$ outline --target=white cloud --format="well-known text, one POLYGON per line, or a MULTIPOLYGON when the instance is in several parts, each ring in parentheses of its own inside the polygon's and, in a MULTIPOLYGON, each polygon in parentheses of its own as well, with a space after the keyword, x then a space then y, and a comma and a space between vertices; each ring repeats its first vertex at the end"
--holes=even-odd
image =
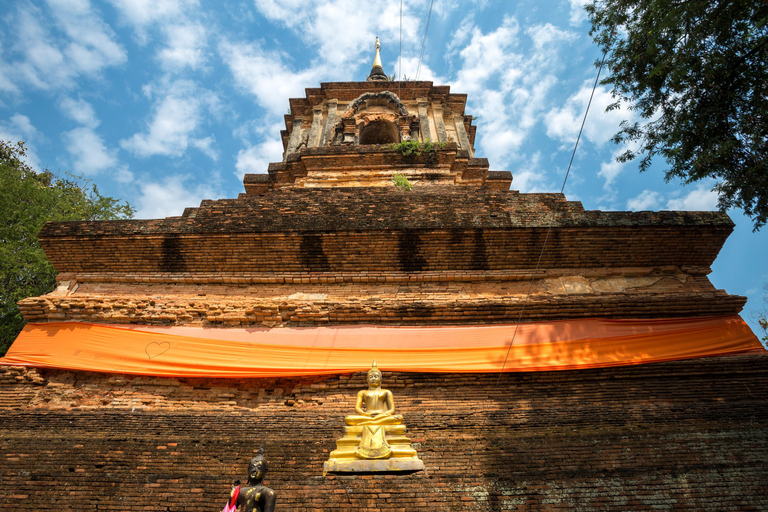
POLYGON ((119 10, 123 18, 133 25, 137 39, 142 46, 148 42, 151 30, 158 30, 165 39, 165 45, 159 48, 156 57, 165 71, 173 72, 182 70, 186 68, 199 69, 207 59, 206 50, 209 31, 199 10, 199 2, 195 0, 111 0, 112 4, 119 10))
POLYGON ((457 78, 453 83, 453 89, 470 94, 476 93, 484 89, 487 82, 496 74, 504 70, 521 67, 522 57, 519 53, 512 53, 518 44, 519 24, 515 18, 506 17, 497 29, 485 34, 477 27, 472 27, 470 43, 459 52, 463 65, 457 74, 457 78))
POLYGON ((255 96, 260 106, 276 116, 286 112, 288 98, 302 96, 304 88, 317 84, 320 78, 321 71, 317 69, 310 69, 297 72, 288 68, 283 62, 283 56, 277 52, 265 51, 257 44, 233 44, 225 42, 220 45, 220 53, 234 76, 237 85, 255 96))
POLYGON ((704 183, 698 184, 695 189, 691 190, 686 193, 682 191, 674 192, 669 198, 665 198, 663 194, 657 191, 649 190, 645 190, 635 197, 627 201, 627 209, 633 211, 662 209, 667 210, 690 211, 712 211, 717 209, 717 201, 718 197, 716 192, 712 190, 713 182, 704 183))
POLYGON ((463 45, 472 34, 473 29, 475 28, 473 16, 470 15, 463 18, 461 23, 458 28, 453 32, 453 36, 452 38, 446 47, 446 58, 451 58, 461 49, 461 45, 463 45))
POLYGON ((513 159, 522 157, 518 154, 520 148, 547 110, 552 90, 557 83, 555 72, 561 65, 561 54, 566 44, 575 38, 575 34, 555 28, 552 24, 534 25, 525 30, 523 38, 517 19, 506 16, 495 30, 485 33, 476 26, 461 25, 459 34, 449 44, 449 53, 457 55, 461 65, 451 86, 452 91, 469 94, 468 111, 479 117, 478 126, 484 135, 479 141, 481 152, 497 165, 508 166, 513 159))
POLYGON ((198 4, 197 0, 109 0, 121 13, 127 20, 138 27, 165 20, 177 18, 187 9, 198 4))
POLYGON ((199 89, 192 81, 178 80, 173 82, 160 84, 156 87, 146 87, 145 92, 150 99, 157 95, 154 89, 159 89, 162 95, 155 103, 153 117, 144 133, 138 133, 120 143, 122 147, 140 157, 148 157, 153 155, 182 156, 190 145, 201 150, 214 160, 217 154, 211 148, 212 139, 208 137, 194 137, 204 119, 206 110, 218 104, 218 100, 212 92, 199 89))
POLYGON ((82 125, 61 135, 66 146, 66 150, 73 158, 72 168, 75 172, 93 175, 108 169, 112 171, 117 181, 125 183, 132 181, 133 176, 125 165, 118 166, 117 149, 108 149, 101 136, 96 133, 96 128, 100 125, 100 121, 90 103, 80 98, 74 99, 66 97, 60 101, 59 107, 66 116, 82 125))
POLYGON ((537 151, 532 157, 515 171, 511 188, 514 190, 518 190, 523 193, 544 192, 551 192, 554 187, 547 177, 546 173, 541 166, 541 152, 537 151))
POLYGON ((672 198, 667 201, 667 209, 674 210, 697 211, 711 211, 717 209, 717 202, 718 196, 716 192, 712 190, 712 185, 704 184, 699 184, 697 188, 680 197, 672 198))
POLYGON ((570 16, 569 21, 571 26, 577 26, 587 19, 587 14, 584 8, 584 4, 587 4, 586 0, 568 0, 570 8, 570 16))
POLYGON ((164 69, 171 70, 178 70, 187 67, 197 70, 205 61, 206 31, 202 25, 193 23, 187 24, 169 25, 164 28, 167 39, 167 45, 159 52, 158 57, 164 69))
POLYGON ((597 175, 605 179, 604 188, 609 189, 624 168, 626 164, 625 162, 618 162, 615 158, 613 154, 610 160, 601 163, 600 169, 597 175))
POLYGON ((192 139, 190 142, 191 145, 205 154, 214 161, 218 160, 219 153, 213 146, 215 139, 212 135, 204 138, 198 139, 192 139))
POLYGON ((610 190, 617 178, 628 164, 628 162, 621 162, 617 161, 617 157, 624 153, 629 146, 636 152, 640 144, 635 142, 628 145, 619 146, 612 152, 608 161, 601 162, 600 169, 597 174, 605 180, 604 187, 606 190, 610 190))
MULTIPOLYGON (((288 28, 304 41, 314 47, 319 60, 314 67, 321 67, 337 79, 340 70, 353 68, 362 61, 372 60, 375 36, 379 36, 383 44, 382 55, 385 60, 390 56, 397 55, 398 49, 395 45, 400 33, 400 5, 394 2, 368 2, 363 7, 358 0, 327 0, 323 2, 308 3, 302 0, 255 0, 255 6, 265 17, 288 28), (392 42, 389 47, 386 42, 392 42)), ((425 9, 427 2, 421 1, 416 6, 403 4, 402 32, 404 41, 420 40, 422 12, 415 12, 414 8, 425 9)), ((384 69, 389 75, 396 70, 384 69)))
POLYGON ((8 64, 3 60, 2 52, 3 48, 0 45, 0 92, 5 92, 14 94, 19 92, 19 88, 14 82, 13 78, 18 75, 18 71, 15 67, 8 64))
POLYGON ((28 116, 17 113, 10 117, 10 122, 2 123, 1 128, 16 140, 21 140, 25 141, 38 136, 39 132, 32 124, 28 116))
POLYGON ((67 146, 67 150, 74 158, 73 168, 76 172, 80 172, 91 175, 113 167, 117 164, 116 151, 107 149, 101 137, 90 127, 80 127, 63 134, 62 136, 67 146))
POLYGON ((628 200, 626 204, 626 208, 631 211, 658 210, 662 199, 662 195, 659 192, 646 189, 635 197, 628 200))
POLYGON ((100 19, 87 0, 46 0, 52 10, 59 25, 70 39, 64 51, 69 60, 80 70, 87 73, 94 73, 108 66, 123 63, 126 59, 125 50, 115 42, 115 35, 111 28, 100 19))
MULTIPOLYGON (((48 5, 53 16, 54 23, 50 22, 46 12, 29 4, 21 4, 13 15, 16 36, 9 55, 10 61, 2 67, 14 69, 13 75, 6 75, 4 82, 11 80, 29 84, 39 89, 71 88, 75 79, 83 75, 94 76, 106 68, 124 63, 127 59, 125 50, 117 43, 115 33, 102 20, 87 0, 49 0, 48 5)), ((10 87, 6 82, 5 89, 10 87)))
POLYGON ((42 137, 40 133, 32 124, 28 116, 16 113, 7 122, 0 122, 0 139, 14 143, 21 141, 25 142, 26 154, 23 160, 34 169, 41 169, 40 161, 34 150, 35 145, 35 141, 42 137))
MULTIPOLYGON (((445 83, 445 78, 439 76, 423 61, 421 62, 421 66, 419 67, 418 57, 408 57, 404 56, 401 63, 402 67, 402 77, 406 77, 410 79, 416 79, 418 69, 418 80, 427 81, 432 81, 437 84, 445 83)), ((396 74, 397 64, 396 62, 392 71, 396 74)))
POLYGON ((199 205, 202 199, 213 199, 221 196, 221 192, 208 184, 192 186, 188 185, 189 177, 184 175, 174 175, 157 182, 146 180, 141 180, 141 196, 138 200, 136 218, 144 219, 151 218, 162 218, 168 216, 181 216, 185 207, 193 207, 199 205))
POLYGON ((236 175, 241 181, 245 174, 251 173, 258 174, 266 174, 270 162, 278 162, 282 160, 282 153, 283 149, 282 144, 279 140, 270 139, 251 147, 239 151, 236 160, 236 175))
POLYGON ((23 60, 11 64, 17 69, 17 76, 22 80, 38 88, 47 89, 56 84, 68 84, 71 80, 74 70, 69 67, 61 50, 51 40, 51 36, 38 20, 43 18, 42 11, 36 8, 25 8, 19 7, 16 21, 18 36, 13 49, 20 54, 23 60))
POLYGON ((80 99, 65 98, 61 100, 59 105, 64 114, 68 117, 82 125, 92 128, 97 127, 100 123, 91 104, 84 100, 80 99))
MULTIPOLYGON (((594 80, 587 80, 579 90, 568 98, 562 107, 552 109, 545 115, 545 122, 547 129, 547 135, 564 143, 571 145, 575 143, 593 87, 594 80)), ((605 111, 606 107, 615 101, 606 87, 597 86, 588 115, 587 121, 584 126, 583 137, 597 146, 602 146, 618 131, 621 121, 628 118, 632 120, 632 114, 624 109, 616 109, 609 112, 605 111)))
MULTIPOLYGON (((361 66, 368 72, 374 56, 374 43, 376 36, 380 36, 385 71, 389 74, 397 73, 400 30, 400 5, 392 2, 367 3, 364 7, 357 0, 333 0, 311 3, 295 0, 254 0, 257 11, 270 21, 281 26, 303 41, 310 64, 297 68, 290 56, 270 47, 263 41, 247 41, 225 40, 218 46, 219 54, 229 68, 238 87, 256 97, 257 104, 268 112, 272 120, 285 112, 288 98, 303 96, 304 88, 316 86, 322 80, 364 80, 365 76, 355 75, 361 66)), ((403 5, 402 34, 403 42, 419 40, 428 1, 420 0, 403 5)), ((417 59, 413 56, 414 44, 403 46, 403 74, 415 79, 417 59)), ((434 79, 438 78, 424 59, 420 73, 420 79, 434 79)))
POLYGON ((527 28, 526 32, 532 39, 536 49, 541 50, 548 48, 552 49, 551 45, 563 42, 571 42, 577 39, 577 34, 561 30, 548 23, 542 25, 537 25, 527 28))
POLYGON ((133 182, 134 178, 133 173, 129 170, 127 166, 122 166, 115 169, 113 173, 113 176, 116 181, 120 183, 129 183, 133 182))

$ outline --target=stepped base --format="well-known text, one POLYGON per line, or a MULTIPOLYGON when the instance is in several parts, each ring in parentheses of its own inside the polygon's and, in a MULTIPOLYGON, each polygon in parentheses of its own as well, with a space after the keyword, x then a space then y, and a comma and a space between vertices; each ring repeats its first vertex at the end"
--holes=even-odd
POLYGON ((360 443, 363 426, 345 426, 345 435, 340 439, 336 441, 337 449, 331 452, 328 459, 324 464, 324 475, 329 472, 384 472, 417 471, 424 470, 424 465, 411 445, 411 440, 405 436, 406 430, 405 424, 383 426, 387 443, 390 449, 390 456, 386 458, 362 458, 355 453, 360 443))
POLYGON ((323 474, 329 473, 343 473, 350 472, 354 473, 377 472, 386 472, 419 471, 424 470, 424 464, 420 459, 414 458, 390 458, 388 459, 330 459, 324 463, 323 474))

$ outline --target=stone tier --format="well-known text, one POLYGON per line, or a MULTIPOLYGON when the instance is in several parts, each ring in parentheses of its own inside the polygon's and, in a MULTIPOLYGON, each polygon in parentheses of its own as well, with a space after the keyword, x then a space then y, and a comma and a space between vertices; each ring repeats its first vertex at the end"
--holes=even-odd
POLYGON ((311 132, 314 124, 315 132, 308 143, 309 148, 329 144, 330 131, 352 102, 367 93, 378 93, 386 91, 395 95, 409 113, 416 116, 423 128, 429 127, 429 133, 420 133, 420 139, 429 138, 434 141, 443 142, 447 134, 437 126, 440 118, 449 122, 455 117, 462 126, 467 139, 461 142, 471 148, 474 144, 477 128, 472 123, 473 117, 465 113, 467 94, 450 93, 450 86, 436 86, 430 81, 410 81, 388 82, 341 82, 321 83, 320 88, 307 88, 305 98, 293 98, 289 100, 289 113, 284 116, 286 129, 281 131, 281 137, 286 156, 296 152, 296 139, 291 144, 291 137, 294 133, 311 132))
POLYGON ((19 310, 29 322, 71 321, 157 325, 179 325, 213 327, 294 327, 324 325, 370 324, 411 325, 460 325, 562 320, 581 318, 673 318, 738 314, 746 302, 746 297, 730 295, 722 291, 703 293, 628 293, 541 296, 505 298, 480 296, 468 298, 440 297, 440 293, 408 299, 401 296, 347 297, 308 293, 306 289, 291 296, 268 299, 238 296, 177 295, 163 294, 101 295, 78 293, 62 297, 50 295, 19 301, 19 310))
POLYGON ((40 234, 41 245, 58 272, 171 272, 175 273, 302 272, 402 272, 536 269, 541 269, 644 267, 710 267, 734 223, 722 212, 618 212, 584 211, 579 203, 567 202, 562 194, 526 194, 478 189, 471 193, 455 193, 456 188, 427 188, 402 193, 388 188, 314 189, 283 189, 267 194, 230 200, 204 201, 199 208, 185 210, 184 216, 155 220, 134 220, 103 222, 63 222, 46 224, 40 234))
POLYGON ((335 99, 341 102, 350 102, 366 92, 390 91, 397 95, 403 101, 416 101, 421 98, 447 105, 456 113, 463 115, 467 99, 467 95, 463 93, 450 93, 450 86, 442 85, 435 85, 430 81, 401 81, 397 82, 327 82, 321 83, 319 88, 305 88, 305 98, 291 98, 289 102, 291 113, 285 117, 290 118, 296 115, 311 115, 313 106, 335 99))
POLYGON ((415 186, 453 185, 462 186, 486 187, 495 190, 508 190, 512 182, 512 173, 499 171, 490 172, 487 158, 471 158, 467 150, 458 149, 456 143, 448 143, 445 148, 438 149, 433 153, 425 153, 421 155, 403 155, 389 145, 355 146, 354 150, 344 147, 310 148, 291 155, 286 162, 270 163, 267 176, 260 174, 245 174, 244 183, 247 194, 262 194, 274 189, 285 187, 307 188, 318 187, 392 187, 393 174, 402 174, 415 186))

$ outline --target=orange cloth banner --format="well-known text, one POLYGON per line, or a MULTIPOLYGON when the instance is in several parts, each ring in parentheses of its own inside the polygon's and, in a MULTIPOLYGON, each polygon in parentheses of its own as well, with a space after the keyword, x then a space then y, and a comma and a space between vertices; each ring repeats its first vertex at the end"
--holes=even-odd
POLYGON ((430 327, 356 327, 352 326, 305 328, 243 329, 106 325, 71 322, 27 324, 0 364, 115 373, 184 377, 269 377, 349 373, 369 369, 374 358, 382 369, 392 371, 461 373, 539 371, 609 367, 765 350, 740 316, 652 320, 587 319, 510 325, 430 327))

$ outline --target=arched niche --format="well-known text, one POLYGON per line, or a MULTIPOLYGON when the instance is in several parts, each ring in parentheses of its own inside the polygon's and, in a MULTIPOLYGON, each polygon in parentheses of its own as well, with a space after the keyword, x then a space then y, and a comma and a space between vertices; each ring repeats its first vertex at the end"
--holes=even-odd
POLYGON ((341 118, 334 127, 334 135, 330 143, 332 145, 366 145, 398 143, 413 136, 412 126, 417 122, 400 100, 397 95, 389 91, 366 92, 350 103, 341 118))
POLYGON ((400 134, 397 126, 391 121, 381 119, 372 121, 367 124, 360 129, 359 140, 359 145, 383 144, 400 143, 400 134))
POLYGON ((381 91, 373 93, 368 92, 361 95, 350 103, 343 117, 351 117, 358 113, 361 107, 365 107, 371 104, 379 104, 387 105, 395 111, 398 116, 408 116, 408 111, 397 95, 389 91, 381 91))

